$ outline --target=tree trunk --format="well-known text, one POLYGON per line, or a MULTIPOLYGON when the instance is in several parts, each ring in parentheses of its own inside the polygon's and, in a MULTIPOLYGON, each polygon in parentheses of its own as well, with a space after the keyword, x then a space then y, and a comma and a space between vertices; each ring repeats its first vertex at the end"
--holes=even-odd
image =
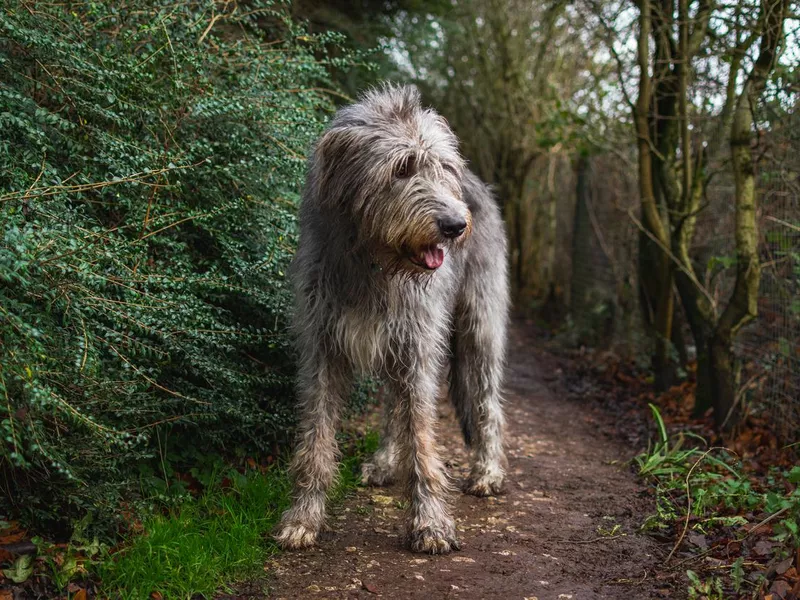
POLYGON ((587 201, 590 183, 590 162, 588 157, 581 155, 578 160, 577 165, 576 204, 573 223, 572 256, 572 269, 570 289, 570 312, 575 323, 583 319, 583 312, 587 309, 586 298, 591 278, 591 247, 590 240, 591 232, 587 201))
POLYGON ((736 214, 735 229, 737 272, 734 290, 718 322, 712 341, 714 415, 717 426, 729 428, 737 422, 733 413, 736 396, 736 387, 732 348, 733 341, 740 328, 756 317, 760 278, 755 167, 751 147, 753 139, 754 109, 758 103, 776 59, 777 49, 783 37, 783 28, 790 0, 764 0, 762 4, 763 32, 758 56, 738 98, 732 122, 730 143, 735 184, 735 202, 736 214))
POLYGON ((710 380, 712 391, 714 421, 718 428, 728 429, 737 422, 739 416, 735 413, 737 386, 735 364, 735 358, 731 340, 716 334, 712 337, 709 346, 710 380))
POLYGON ((652 26, 652 11, 651 0, 640 0, 640 11, 637 61, 640 69, 639 84, 639 93, 634 113, 637 137, 640 197, 643 223, 654 240, 640 238, 640 251, 655 258, 652 272, 648 261, 640 261, 640 280, 651 305, 649 309, 653 317, 653 328, 655 340, 653 363, 657 386, 662 387, 668 383, 669 354, 672 324, 673 302, 671 264, 663 249, 669 247, 668 235, 657 206, 654 186, 649 114, 651 105, 652 89, 649 68, 649 38, 652 26), (647 248, 651 243, 655 247, 647 248))

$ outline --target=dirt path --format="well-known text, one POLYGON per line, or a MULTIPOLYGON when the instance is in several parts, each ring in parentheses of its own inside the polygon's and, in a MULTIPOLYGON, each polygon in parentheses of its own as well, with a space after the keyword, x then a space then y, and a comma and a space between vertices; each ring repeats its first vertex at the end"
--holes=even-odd
MULTIPOLYGON (((325 534, 318 548, 306 552, 282 554, 264 567, 270 577, 271 598, 500 598, 506 600, 545 599, 636 598, 680 597, 682 593, 653 575, 664 554, 654 541, 636 532, 651 506, 640 494, 641 488, 625 463, 634 451, 599 433, 598 416, 588 414, 586 406, 563 398, 544 383, 558 379, 558 361, 533 347, 532 341, 518 330, 512 335, 507 392, 509 477, 505 496, 484 499, 458 494, 453 505, 464 550, 441 558, 412 554, 400 545, 402 513, 398 486, 381 489, 363 489, 331 513, 332 532, 325 534)), ((442 405, 439 432, 444 457, 456 481, 463 481, 467 473, 467 456, 451 411, 442 405)))

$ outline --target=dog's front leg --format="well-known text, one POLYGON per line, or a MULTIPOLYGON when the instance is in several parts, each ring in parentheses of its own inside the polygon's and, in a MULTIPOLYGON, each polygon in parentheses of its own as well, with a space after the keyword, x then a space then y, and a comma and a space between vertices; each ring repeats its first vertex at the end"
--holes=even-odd
POLYGON ((400 462, 407 476, 407 494, 410 499, 407 520, 407 536, 412 551, 436 554, 443 554, 460 548, 456 535, 455 526, 448 502, 451 489, 441 460, 438 454, 434 431, 437 416, 436 395, 438 378, 432 373, 415 373, 410 377, 395 381, 398 405, 395 415, 400 420, 397 429, 401 434, 397 440, 400 452, 400 462))
POLYGON ((284 514, 274 538, 283 549, 299 549, 314 545, 317 535, 325 520, 325 505, 327 491, 337 474, 338 447, 335 436, 338 425, 341 406, 351 386, 352 377, 346 368, 314 353, 302 359, 298 376, 298 393, 301 411, 301 418, 298 430, 299 440, 290 468, 293 479, 293 496, 292 505, 284 514))

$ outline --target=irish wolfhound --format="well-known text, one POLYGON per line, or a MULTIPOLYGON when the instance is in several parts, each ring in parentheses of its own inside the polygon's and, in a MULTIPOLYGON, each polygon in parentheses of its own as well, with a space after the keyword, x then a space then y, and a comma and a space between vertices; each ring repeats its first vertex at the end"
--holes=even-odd
POLYGON ((467 445, 472 447, 471 473, 464 491, 481 496, 496 494, 503 484, 505 460, 502 444, 503 416, 500 397, 508 310, 507 243, 500 213, 486 186, 467 170, 459 153, 456 138, 445 120, 431 109, 422 109, 416 88, 384 86, 339 111, 313 151, 300 212, 300 244, 291 270, 296 300, 294 327, 299 357, 298 391, 302 414, 299 427, 299 442, 291 467, 294 480, 293 506, 285 512, 275 538, 284 549, 312 546, 324 522, 326 493, 337 472, 336 432, 342 403, 350 394, 354 374, 375 373, 386 382, 389 393, 382 446, 363 468, 364 484, 382 485, 401 475, 407 477, 410 500, 406 534, 412 551, 441 553, 460 548, 447 499, 449 482, 436 448, 437 393, 448 359, 450 392, 467 445))

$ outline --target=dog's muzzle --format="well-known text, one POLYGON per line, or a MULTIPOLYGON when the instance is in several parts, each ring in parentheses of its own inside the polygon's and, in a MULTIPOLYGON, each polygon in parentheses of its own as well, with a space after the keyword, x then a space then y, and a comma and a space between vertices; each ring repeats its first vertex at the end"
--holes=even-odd
POLYGON ((459 244, 469 232, 470 226, 470 214, 465 207, 452 206, 447 210, 440 212, 432 224, 435 228, 434 238, 429 245, 417 246, 408 258, 415 266, 428 271, 433 271, 441 267, 445 259, 445 248, 459 244))

